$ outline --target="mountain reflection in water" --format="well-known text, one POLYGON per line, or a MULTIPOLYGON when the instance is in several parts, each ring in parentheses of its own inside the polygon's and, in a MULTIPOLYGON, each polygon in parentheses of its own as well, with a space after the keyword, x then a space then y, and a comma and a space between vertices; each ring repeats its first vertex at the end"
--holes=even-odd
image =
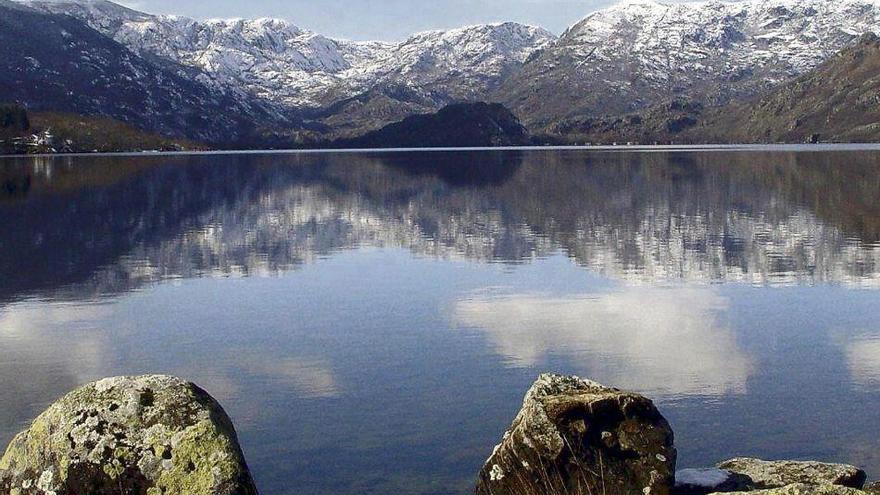
POLYGON ((647 286, 679 281, 740 281, 756 284, 836 283, 864 287, 880 287, 880 153, 830 153, 614 153, 438 152, 425 154, 303 155, 62 159, 23 159, 2 168, 3 194, 0 206, 5 234, 0 242, 0 296, 5 300, 62 290, 72 294, 115 294, 166 278, 278 273, 344 249, 363 246, 404 247, 418 254, 446 259, 523 263, 561 250, 580 265, 613 278, 647 286))
POLYGON ((78 384, 107 375, 161 372, 186 376, 207 388, 231 413, 263 493, 404 494, 469 493, 473 477, 519 406, 523 392, 538 372, 549 370, 578 374, 652 395, 674 425, 682 467, 705 465, 739 454, 773 457, 814 457, 860 464, 880 478, 875 411, 880 401, 880 249, 880 151, 788 151, 608 152, 575 150, 24 158, 0 160, 0 443, 4 444, 48 403, 78 384))

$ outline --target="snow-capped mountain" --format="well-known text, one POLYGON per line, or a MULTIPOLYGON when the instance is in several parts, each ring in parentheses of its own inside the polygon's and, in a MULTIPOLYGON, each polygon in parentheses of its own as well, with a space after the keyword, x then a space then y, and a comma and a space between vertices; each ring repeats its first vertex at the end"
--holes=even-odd
POLYGON ((525 66, 524 70, 505 82, 499 96, 531 124, 542 126, 566 117, 629 112, 677 95, 706 97, 710 103, 751 94, 810 70, 866 32, 880 32, 880 2, 873 0, 751 0, 732 2, 716 1, 669 4, 648 0, 630 0, 591 14, 565 32, 558 41, 525 66))
POLYGON ((475 26, 452 30, 420 33, 400 43, 336 40, 300 28, 284 20, 264 18, 196 21, 187 17, 144 14, 104 0, 58 2, 36 1, 29 4, 46 11, 73 15, 142 56, 162 58, 202 70, 220 84, 245 88, 260 97, 298 107, 320 107, 364 92, 377 84, 402 84, 436 98, 441 103, 486 93, 525 61, 532 53, 553 41, 555 37, 544 29, 511 23, 475 26))
POLYGON ((186 137, 211 144, 244 145, 257 125, 272 128, 296 125, 294 121, 276 113, 276 107, 245 93, 208 87, 191 78, 189 72, 171 64, 155 65, 72 17, 44 13, 19 4, 0 0, 0 99, 7 102, 17 102, 36 112, 45 111, 110 117, 149 131, 175 137, 186 137))
POLYGON ((588 15, 558 38, 544 29, 513 23, 490 24, 416 34, 401 42, 363 42, 333 39, 278 19, 195 20, 185 17, 142 13, 105 0, 18 0, 45 13, 68 15, 106 36, 149 63, 245 105, 261 105, 272 122, 259 122, 260 132, 280 134, 281 146, 289 139, 306 143, 360 135, 416 113, 432 112, 454 101, 492 101, 504 103, 533 131, 561 135, 598 116, 616 116, 653 108, 676 97, 710 107, 757 94, 811 70, 866 32, 880 33, 880 0, 756 0, 662 3, 652 0, 630 0, 588 15), (274 125, 286 118, 296 125, 274 125))

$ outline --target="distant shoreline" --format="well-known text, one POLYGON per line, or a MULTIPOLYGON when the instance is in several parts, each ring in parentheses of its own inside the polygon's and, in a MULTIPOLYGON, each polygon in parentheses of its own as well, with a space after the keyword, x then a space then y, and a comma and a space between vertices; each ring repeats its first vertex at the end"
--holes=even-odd
POLYGON ((77 157, 93 157, 97 156, 118 157, 171 156, 224 155, 304 154, 365 153, 375 154, 384 153, 445 152, 500 151, 568 151, 665 152, 671 151, 688 152, 715 151, 747 152, 776 151, 818 152, 827 151, 880 151, 880 143, 831 143, 827 144, 710 144, 688 145, 624 145, 558 146, 511 146, 489 147, 437 147, 415 148, 361 148, 339 149, 326 148, 302 149, 280 149, 176 151, 101 152, 54 153, 34 154, 0 154, 0 159, 17 158, 77 157))

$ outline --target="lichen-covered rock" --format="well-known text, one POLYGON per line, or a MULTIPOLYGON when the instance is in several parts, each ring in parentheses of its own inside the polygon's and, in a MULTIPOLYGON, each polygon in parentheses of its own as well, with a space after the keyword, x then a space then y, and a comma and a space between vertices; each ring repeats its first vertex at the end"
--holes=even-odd
POLYGON ((814 485, 831 484, 861 489, 866 481, 866 473, 855 466, 811 461, 768 461, 752 458, 736 458, 721 463, 716 467, 747 476, 752 480, 754 488, 777 488, 799 483, 814 485))
POLYGON ((16 436, 0 461, 0 495, 255 495, 256 490, 242 454, 232 423, 219 404, 204 391, 191 383, 170 376, 111 377, 85 386, 72 392, 55 403, 36 419, 29 429, 16 436))
POLYGON ((866 485, 863 489, 866 492, 873 495, 880 495, 880 481, 875 481, 866 485))
POLYGON ((668 495, 672 489, 676 456, 671 428, 650 400, 637 394, 625 392, 575 377, 546 374, 539 377, 526 395, 521 410, 480 473, 476 490, 477 495, 501 495, 552 494, 583 495, 600 493, 606 495, 668 495))
POLYGON ((799 483, 776 488, 758 490, 754 491, 733 492, 712 494, 713 495, 867 495, 864 491, 849 487, 828 484, 814 485, 799 483))
POLYGON ((674 495, 705 495, 715 492, 732 492, 750 489, 752 485, 751 478, 724 469, 712 468, 703 468, 701 469, 684 469, 676 472, 674 495))

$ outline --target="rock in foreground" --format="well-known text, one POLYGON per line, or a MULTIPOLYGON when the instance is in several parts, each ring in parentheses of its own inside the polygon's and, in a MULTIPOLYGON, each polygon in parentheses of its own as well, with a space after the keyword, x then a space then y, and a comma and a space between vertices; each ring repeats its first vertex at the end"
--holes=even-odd
POLYGON ((866 481, 866 472, 852 465, 825 463, 810 461, 768 461, 752 458, 736 458, 720 463, 717 467, 746 476, 752 480, 752 486, 757 489, 778 488, 800 483, 811 485, 835 485, 861 489, 866 481))
MULTIPOLYGON (((853 488, 836 485, 825 484, 823 485, 811 485, 799 483, 789 485, 782 487, 754 491, 734 492, 729 492, 724 495, 866 495, 866 492, 853 488)), ((720 492, 712 495, 722 495, 720 492)))
POLYGON ((85 386, 70 393, 51 406, 33 422, 30 428, 15 437, 0 461, 0 493, 14 495, 111 495, 256 495, 256 490, 239 446, 232 423, 219 404, 205 392, 193 384, 168 376, 108 378, 85 386))
POLYGON ((650 400, 637 394, 625 392, 575 377, 546 374, 539 377, 526 395, 521 410, 480 473, 476 491, 478 495, 546 494, 563 493, 570 495, 601 493, 607 495, 655 494, 664 495, 670 493, 673 484, 676 452, 673 446, 673 434, 669 425, 650 400))

